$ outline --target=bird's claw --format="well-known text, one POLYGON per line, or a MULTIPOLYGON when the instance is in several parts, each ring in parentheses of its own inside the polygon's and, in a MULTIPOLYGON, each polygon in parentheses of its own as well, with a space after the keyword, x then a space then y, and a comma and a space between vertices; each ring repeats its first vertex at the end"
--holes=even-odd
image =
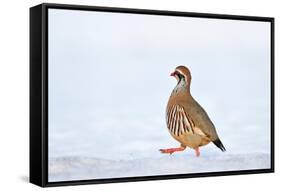
POLYGON ((170 149, 159 149, 160 152, 164 154, 169 154, 171 155, 175 152, 170 150, 170 149))
POLYGON ((177 152, 185 150, 185 147, 180 147, 178 148, 173 148, 163 149, 159 149, 160 152, 166 154, 170 154, 170 155, 174 153, 175 152, 177 152))

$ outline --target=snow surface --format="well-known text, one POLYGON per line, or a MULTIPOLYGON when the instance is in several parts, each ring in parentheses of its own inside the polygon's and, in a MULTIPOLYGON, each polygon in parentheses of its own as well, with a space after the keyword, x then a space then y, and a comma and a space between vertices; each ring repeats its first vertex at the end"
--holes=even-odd
POLYGON ((132 160, 113 160, 103 159, 84 157, 85 158, 77 157, 66 157, 51 159, 49 167, 49 181, 83 180, 90 179, 115 178, 121 177, 150 176, 156 175, 179 174, 211 172, 241 170, 258 169, 266 169, 270 168, 270 154, 253 154, 241 155, 231 155, 225 154, 220 156, 216 155, 204 157, 188 156, 166 155, 159 158, 147 158, 132 160))

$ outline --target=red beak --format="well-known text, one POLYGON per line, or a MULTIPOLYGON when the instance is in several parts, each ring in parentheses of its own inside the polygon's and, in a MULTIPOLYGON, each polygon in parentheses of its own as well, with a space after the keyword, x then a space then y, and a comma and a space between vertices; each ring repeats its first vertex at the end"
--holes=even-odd
POLYGON ((169 75, 171 76, 175 76, 176 72, 173 72, 169 75))

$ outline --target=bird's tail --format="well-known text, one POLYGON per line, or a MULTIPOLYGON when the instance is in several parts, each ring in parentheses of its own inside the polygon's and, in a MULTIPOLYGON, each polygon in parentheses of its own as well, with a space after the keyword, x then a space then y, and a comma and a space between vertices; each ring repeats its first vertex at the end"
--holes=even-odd
POLYGON ((219 138, 214 141, 213 142, 216 146, 224 152, 225 151, 226 151, 225 147, 224 146, 220 140, 219 138))

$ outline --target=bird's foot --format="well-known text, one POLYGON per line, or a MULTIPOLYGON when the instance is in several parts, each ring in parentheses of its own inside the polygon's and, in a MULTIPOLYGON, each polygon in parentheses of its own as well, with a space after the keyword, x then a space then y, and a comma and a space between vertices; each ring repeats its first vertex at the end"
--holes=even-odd
POLYGON ((195 148, 196 156, 199 157, 200 155, 200 153, 199 148, 195 148))
POLYGON ((180 147, 178 148, 173 148, 163 149, 159 149, 160 152, 166 154, 170 154, 170 155, 174 153, 175 152, 183 151, 185 148, 186 147, 180 147))

